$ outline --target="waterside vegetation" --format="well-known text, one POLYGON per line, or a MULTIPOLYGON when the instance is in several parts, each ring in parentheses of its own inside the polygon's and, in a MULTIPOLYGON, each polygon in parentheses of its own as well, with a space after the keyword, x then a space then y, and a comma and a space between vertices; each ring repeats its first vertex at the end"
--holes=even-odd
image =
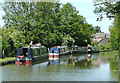
POLYGON ((53 47, 51 46, 66 45, 70 46, 73 44, 80 46, 87 46, 88 43, 91 43, 92 34, 100 31, 100 28, 98 27, 94 27, 90 24, 87 23, 86 18, 79 14, 79 10, 78 12, 75 7, 73 7, 70 3, 64 4, 57 2, 29 2, 31 3, 25 2, 7 2, 3 3, 2 7, 5 13, 5 14, 3 17, 5 24, 2 28, 0 28, 2 32, 2 50, 4 50, 5 56, 10 57, 16 55, 17 48, 19 48, 26 45, 26 44, 29 45, 30 41, 33 41, 33 43, 40 43, 44 46, 48 48, 53 47))
MULTIPOLYGON (((31 3, 25 2, 6 2, 2 4, 2 9, 4 10, 5 14, 3 17, 5 24, 4 26, 0 28, 1 33, 2 37, 0 41, 2 43, 0 46, 4 52, 4 56, 7 57, 15 57, 17 52, 17 49, 23 46, 25 46, 29 45, 30 41, 33 41, 33 43, 40 43, 46 47, 49 48, 53 46, 60 45, 66 45, 70 46, 73 44, 80 46, 87 46, 87 44, 91 44, 98 45, 91 41, 93 37, 92 34, 96 33, 100 31, 100 27, 95 27, 88 23, 87 22, 85 17, 79 14, 80 12, 76 10, 77 9, 70 4, 71 3, 64 4, 57 2, 29 2, 31 3)), ((110 34, 109 45, 105 47, 105 46, 101 45, 98 47, 102 50, 108 49, 113 50, 118 50, 119 52, 120 42, 120 35, 119 31, 120 25, 120 1, 114 0, 113 2, 113 0, 106 2, 105 0, 105 2, 101 0, 101 3, 96 0, 95 5, 96 7, 94 12, 97 14, 100 14, 104 12, 106 16, 110 19, 112 18, 114 19, 114 23, 110 26, 110 34)), ((113 59, 110 60, 114 63, 118 63, 118 54, 116 60, 116 56, 113 56, 113 59)), ((103 15, 100 15, 97 20, 101 20, 103 17, 103 15)), ((5 63, 7 59, 8 60, 9 59, 5 58, 5 63)))

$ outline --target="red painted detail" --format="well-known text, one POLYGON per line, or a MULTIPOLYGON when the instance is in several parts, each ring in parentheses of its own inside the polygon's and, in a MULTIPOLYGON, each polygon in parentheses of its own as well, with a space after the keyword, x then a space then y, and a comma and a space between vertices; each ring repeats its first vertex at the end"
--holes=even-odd
POLYGON ((32 63, 32 61, 26 61, 25 65, 26 64, 27 65, 31 65, 32 63))
POLYGON ((25 55, 21 56, 17 56, 20 58, 23 58, 24 56, 25 55))
POLYGON ((19 62, 21 61, 17 61, 15 62, 19 62))
POLYGON ((53 55, 49 55, 49 58, 53 58, 53 55))
POLYGON ((24 64, 21 62, 19 62, 19 64, 24 64))
POLYGON ((54 58, 58 58, 59 56, 58 55, 54 55, 54 58))
POLYGON ((26 63, 31 63, 33 61, 26 61, 26 63))

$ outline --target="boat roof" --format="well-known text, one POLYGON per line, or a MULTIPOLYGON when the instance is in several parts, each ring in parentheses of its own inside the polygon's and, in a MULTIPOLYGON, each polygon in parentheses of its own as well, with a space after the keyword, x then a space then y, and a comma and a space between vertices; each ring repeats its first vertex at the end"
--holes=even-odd
POLYGON ((50 47, 53 48, 66 48, 68 46, 56 46, 54 47, 50 47))

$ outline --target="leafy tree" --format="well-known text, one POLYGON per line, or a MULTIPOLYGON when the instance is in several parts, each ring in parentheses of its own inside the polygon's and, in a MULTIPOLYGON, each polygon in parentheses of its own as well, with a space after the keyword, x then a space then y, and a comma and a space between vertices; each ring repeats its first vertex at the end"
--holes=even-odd
POLYGON ((2 31, 0 26, 0 58, 2 58, 2 33, 1 35, 2 31))
POLYGON ((119 39, 120 39, 119 33, 120 25, 120 14, 117 16, 116 16, 113 26, 110 30, 111 35, 110 33, 110 39, 109 39, 112 51, 113 50, 118 50, 119 48, 120 43, 119 39))
POLYGON ((22 32, 17 30, 13 28, 8 28, 10 29, 4 28, 2 28, 2 50, 4 50, 5 54, 5 56, 12 56, 16 55, 17 48, 22 47, 20 46, 24 45, 25 41, 25 37, 24 37, 22 32))
POLYGON ((98 0, 100 1, 96 0, 95 0, 95 4, 94 4, 96 7, 94 11, 94 13, 99 15, 99 18, 96 20, 100 20, 104 17, 102 16, 105 15, 109 18, 110 18, 110 19, 115 17, 117 13, 120 13, 120 1, 118 0, 109 0, 111 1, 107 0, 109 1, 105 0, 98 0))
POLYGON ((90 41, 88 40, 90 40, 93 28, 92 25, 88 24, 83 16, 82 16, 78 14, 79 12, 75 9, 77 8, 73 7, 70 3, 68 3, 64 5, 63 6, 61 10, 62 15, 63 19, 62 17, 62 24, 61 31, 64 35, 64 32, 66 34, 70 34, 73 39, 75 40, 75 44, 77 44, 79 46, 86 46, 87 44, 86 40, 90 41))
MULTIPOLYGON (((74 39, 75 43, 76 44, 80 46, 84 46, 88 45, 86 44, 91 42, 91 36, 94 32, 94 27, 91 26, 93 25, 88 24, 83 16, 79 15, 78 12, 75 7, 74 7, 69 3, 66 4, 62 6, 61 7, 61 3, 55 2, 36 2, 38 3, 32 2, 6 2, 5 4, 4 2, 3 10, 5 11, 5 15, 3 18, 3 19, 5 22, 5 26, 8 30, 12 27, 18 31, 22 32, 25 37, 25 44, 29 44, 30 41, 34 41, 32 42, 36 43, 40 42, 43 45, 47 47, 51 47, 55 45, 67 45, 69 42, 73 42, 74 39)), ((12 41, 11 44, 12 46, 12 41)))
POLYGON ((95 30, 94 33, 98 33, 101 32, 101 28, 99 26, 95 26, 94 29, 95 30))
MULTIPOLYGON (((35 43, 40 42, 46 46, 50 45, 48 44, 54 44, 49 40, 51 40, 50 38, 52 37, 52 33, 56 35, 57 36, 61 34, 56 31, 58 31, 57 28, 58 28, 60 24, 59 20, 62 19, 58 17, 60 17, 59 11, 60 13, 60 5, 59 3, 55 3, 51 2, 52 3, 44 2, 36 2, 38 3, 30 2, 32 3, 24 2, 16 2, 12 3, 10 2, 6 2, 4 6, 3 7, 4 10, 6 14, 3 18, 5 22, 5 26, 8 28, 13 27, 18 30, 21 31, 23 31, 24 36, 25 34, 26 40, 27 45, 31 40, 35 43)), ((62 38, 58 39, 60 37, 57 37, 58 41, 59 40, 62 38)), ((54 36, 54 40, 56 39, 54 36)))
POLYGON ((120 30, 120 1, 118 0, 104 1, 100 0, 100 2, 96 2, 95 5, 96 6, 98 7, 96 7, 94 12, 97 14, 99 14, 99 16, 97 20, 101 20, 103 17, 103 15, 105 15, 109 18, 112 19, 110 18, 114 18, 114 22, 113 26, 110 30, 110 45, 112 46, 109 46, 113 49, 111 50, 120 50, 118 49, 120 46, 120 35, 119 37, 120 33, 119 34, 120 30))

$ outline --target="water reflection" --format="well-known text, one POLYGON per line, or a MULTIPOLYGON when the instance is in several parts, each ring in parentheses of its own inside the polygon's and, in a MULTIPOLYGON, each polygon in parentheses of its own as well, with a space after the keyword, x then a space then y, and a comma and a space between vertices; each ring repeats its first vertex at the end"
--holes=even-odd
POLYGON ((57 65, 48 65, 48 61, 41 63, 39 63, 31 65, 18 65, 20 66, 14 65, 3 66, 3 71, 2 80, 7 81, 14 81, 12 80, 21 81, 114 81, 118 80, 118 78, 114 76, 112 71, 111 71, 109 62, 106 54, 102 55, 104 54, 95 53, 91 54, 86 53, 83 53, 79 54, 73 54, 72 57, 76 57, 76 59, 77 61, 70 62, 71 53, 70 55, 65 55, 60 57, 60 63, 57 65))
POLYGON ((84 54, 76 54, 72 55, 74 54, 68 56, 68 58, 67 56, 65 61, 65 58, 60 57, 62 58, 60 58, 61 62, 64 62, 64 64, 66 60, 68 65, 72 65, 77 67, 90 69, 92 67, 97 66, 94 64, 94 60, 92 64, 92 60, 96 59, 100 56, 99 55, 98 53, 90 54, 85 53, 87 54, 82 55, 84 54))

